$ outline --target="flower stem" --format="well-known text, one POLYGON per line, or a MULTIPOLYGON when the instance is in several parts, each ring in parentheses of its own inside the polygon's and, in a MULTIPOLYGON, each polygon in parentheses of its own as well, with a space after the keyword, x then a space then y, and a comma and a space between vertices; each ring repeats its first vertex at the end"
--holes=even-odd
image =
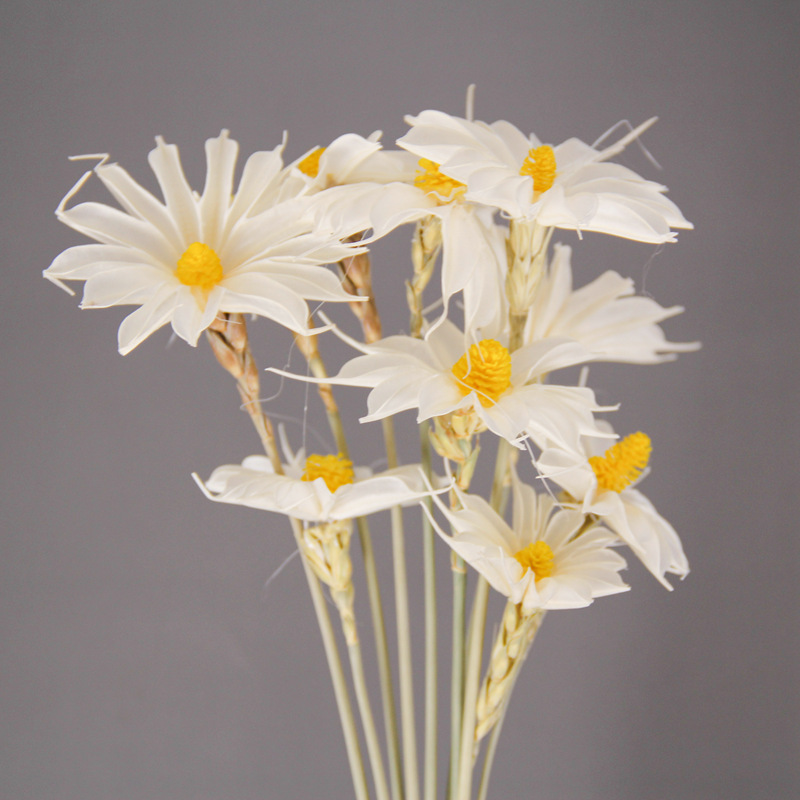
POLYGON ((364 671, 360 645, 357 640, 348 644, 348 650, 353 678, 353 683, 361 717, 364 734, 372 770, 377 800, 389 800, 389 792, 384 771, 381 752, 369 699, 364 671))
MULTIPOLYGON (((425 747, 423 788, 425 800, 435 800, 437 785, 437 719, 438 715, 437 666, 437 640, 435 542, 434 530, 427 515, 423 514, 424 589, 425 597, 425 747)), ((406 295, 410 313, 410 335, 415 338, 422 338, 424 323, 423 306, 423 293, 431 277, 442 244, 440 219, 431 215, 417 223, 411 246, 413 279, 406 282, 406 295)), ((421 462, 429 483, 432 475, 431 460, 431 444, 427 422, 420 425, 421 462)), ((428 512, 432 512, 432 501, 428 497, 425 502, 428 512)))
POLYGON ((348 758, 357 800, 369 800, 369 793, 354 719, 345 677, 338 651, 335 636, 320 583, 310 567, 303 549, 301 523, 295 519, 290 519, 308 584, 323 642, 343 731, 348 758))
POLYGON ((369 528, 366 519, 362 517, 356 520, 364 565, 376 648, 389 761, 391 790, 393 800, 402 800, 403 796, 400 765, 401 761, 400 747, 397 732, 397 720, 390 658, 374 552, 369 528))
MULTIPOLYGON (((435 538, 434 530, 427 515, 423 514, 424 582, 425 606, 425 713, 424 800, 436 800, 437 780, 437 718, 438 714, 437 645, 435 538)), ((428 433, 428 422, 420 424, 421 462, 426 475, 430 481, 432 473, 431 462, 431 448, 428 433)), ((424 502, 432 512, 432 502, 429 497, 424 502)))
MULTIPOLYGON (((400 764, 400 748, 397 732, 397 721, 390 659, 377 571, 369 526, 366 519, 362 517, 356 520, 363 559, 375 639, 389 764, 390 781, 393 800, 403 800, 400 764)), ((349 451, 339 410, 330 383, 318 384, 319 394, 325 408, 331 430, 336 441, 337 448, 343 457, 349 457, 349 451)), ((314 376, 323 379, 327 378, 328 374, 316 342, 316 337, 305 337, 297 336, 296 341, 314 376)))
POLYGON ((464 657, 464 634, 466 587, 466 569, 464 560, 453 552, 451 556, 451 566, 453 585, 452 653, 451 678, 451 736, 449 782, 449 799, 456 800, 458 789, 459 763, 462 717, 464 657))
POLYGON ((478 794, 478 800, 487 800, 489 780, 503 724, 510 702, 510 698, 534 638, 544 618, 545 612, 541 612, 537 617, 529 622, 531 629, 528 633, 527 641, 520 655, 515 659, 508 676, 509 686, 507 690, 489 739, 484 759, 478 794))
MULTIPOLYGON (((419 793, 414 705, 412 655, 405 553, 402 508, 396 505, 391 510, 393 563, 395 583, 395 598, 400 686, 401 724, 402 730, 405 797, 409 800, 418 800, 419 793)), ((389 469, 398 466, 398 460, 393 422, 391 418, 385 418, 382 422, 389 469)))
MULTIPOLYGON (((251 419, 276 474, 284 473, 270 418, 261 409, 258 369, 252 356, 244 317, 240 314, 225 314, 212 323, 207 332, 207 338, 214 354, 221 366, 235 378, 244 407, 251 419)), ((297 519, 289 518, 309 588, 323 643, 343 732, 348 759, 357 800, 370 800, 357 731, 334 632, 320 584, 308 561, 303 548, 302 525, 297 519)))
POLYGON ((469 800, 471 795, 472 771, 476 751, 475 732, 476 707, 478 693, 488 597, 489 583, 480 575, 476 588, 472 609, 464 688, 464 696, 458 786, 458 800, 469 800))
POLYGON ((262 444, 276 474, 282 474, 283 470, 272 424, 268 416, 261 410, 259 372, 251 351, 244 315, 231 313, 222 315, 213 321, 206 332, 208 342, 220 365, 236 379, 239 393, 242 400, 242 407, 248 414, 258 434, 262 444))

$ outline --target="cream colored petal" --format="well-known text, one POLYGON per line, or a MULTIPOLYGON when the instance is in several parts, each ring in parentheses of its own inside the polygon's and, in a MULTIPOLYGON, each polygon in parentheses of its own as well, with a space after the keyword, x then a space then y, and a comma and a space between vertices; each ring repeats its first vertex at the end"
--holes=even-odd
POLYGON ((123 320, 118 331, 118 339, 119 351, 122 355, 126 355, 152 333, 170 321, 177 302, 177 292, 174 287, 164 286, 155 295, 123 320))
POLYGON ((150 266, 137 264, 127 265, 120 264, 114 269, 105 270, 87 279, 85 283, 81 308, 102 308, 117 305, 140 305, 152 297, 165 282, 163 271, 150 266))
POLYGON ((208 139, 205 144, 207 168, 205 184, 199 205, 201 224, 201 233, 200 240, 212 247, 216 247, 221 241, 229 206, 231 205, 233 192, 234 171, 239 148, 237 142, 229 138, 227 130, 223 130, 219 137, 208 139))
POLYGON ((160 137, 156 137, 157 146, 148 154, 148 160, 161 188, 169 214, 174 219, 186 246, 196 241, 201 241, 201 228, 198 202, 185 177, 180 160, 178 148, 174 145, 168 144, 160 137))
POLYGON ((149 223, 106 205, 93 202, 87 202, 57 212, 59 220, 83 234, 105 244, 126 246, 136 251, 147 253, 150 257, 166 265, 176 264, 180 254, 167 241, 156 228, 149 223))
POLYGON ((127 213, 146 221, 159 231, 177 253, 182 253, 186 245, 166 207, 151 194, 138 184, 123 168, 116 164, 108 164, 97 166, 94 172, 127 213))

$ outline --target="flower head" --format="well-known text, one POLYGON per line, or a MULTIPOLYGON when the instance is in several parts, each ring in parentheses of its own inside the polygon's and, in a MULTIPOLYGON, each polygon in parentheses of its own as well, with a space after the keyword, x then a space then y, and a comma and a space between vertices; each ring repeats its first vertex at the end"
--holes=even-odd
POLYGON ((586 525, 586 516, 575 510, 557 509, 551 496, 538 494, 513 474, 513 521, 510 527, 483 498, 456 490, 462 509, 449 510, 437 498, 435 502, 452 527, 453 535, 448 535, 436 524, 439 534, 450 547, 487 579, 491 586, 515 604, 522 604, 524 613, 528 614, 535 610, 586 607, 597 597, 625 591, 629 588, 619 577, 619 571, 626 566, 624 559, 611 549, 616 537, 601 525, 586 525))
MULTIPOLYGON (((676 530, 655 510, 653 505, 635 486, 646 476, 652 447, 649 437, 638 431, 609 446, 609 441, 589 437, 583 438, 581 450, 570 452, 558 447, 545 449, 536 464, 541 476, 555 482, 565 490, 584 514, 593 514, 611 528, 633 551, 652 574, 668 589, 672 588, 665 576, 667 572, 684 578, 690 569, 676 530)), ((610 425, 600 423, 609 433, 610 425)))
POLYGON ((524 340, 528 342, 540 341, 552 337, 567 337, 580 343, 590 351, 596 360, 643 364, 654 364, 674 359, 676 353, 697 350, 700 343, 676 343, 668 341, 658 323, 684 311, 680 306, 665 308, 650 298, 634 295, 633 281, 613 271, 607 271, 583 287, 573 290, 570 247, 557 243, 548 269, 540 280, 529 315, 524 340))
POLYGON ((415 117, 406 117, 411 129, 397 144, 418 156, 437 163, 441 172, 466 186, 464 199, 496 208, 517 219, 535 219, 541 226, 606 233, 640 241, 657 243, 675 240, 671 228, 692 228, 675 204, 664 196, 665 187, 643 178, 631 170, 608 161, 644 132, 656 119, 649 120, 610 146, 599 149, 573 137, 558 145, 545 144, 532 134, 528 137, 506 120, 488 124, 451 116, 439 111, 427 110, 415 117))
POLYGON ((208 499, 280 513, 313 523, 347 520, 399 505, 407 505, 430 493, 419 465, 409 465, 374 474, 369 468, 353 466, 351 462, 340 455, 311 454, 307 456, 303 447, 294 454, 282 434, 282 445, 286 460, 283 465, 284 475, 277 475, 267 457, 257 455, 246 458, 241 465, 226 465, 216 468, 206 482, 194 477, 208 499))
MULTIPOLYGON (((503 342, 505 338, 499 331, 496 338, 484 338, 477 342, 474 331, 462 332, 446 318, 422 339, 401 335, 391 336, 372 344, 359 343, 333 327, 338 336, 363 353, 347 362, 336 376, 324 379, 328 383, 372 388, 367 400, 368 414, 361 418, 362 422, 377 420, 414 408, 418 409, 418 422, 451 413, 474 414, 479 421, 479 429, 488 429, 511 443, 519 444, 519 440, 530 436, 541 448, 555 442, 567 448, 576 447, 582 434, 603 435, 594 424, 593 411, 605 410, 596 404, 593 392, 589 388, 545 383, 541 380, 553 371, 590 360, 590 354, 578 343, 555 338, 525 346, 512 353, 503 342)), ((278 374, 314 382, 314 379, 270 368, 278 374)))
POLYGON ((245 164, 236 192, 233 187, 238 145, 225 131, 206 142, 207 172, 202 195, 192 191, 183 173, 177 147, 160 139, 148 159, 161 188, 163 202, 138 185, 125 170, 105 158, 66 195, 55 213, 61 221, 99 243, 72 247, 59 255, 43 275, 71 292, 61 281, 85 280, 82 308, 95 308, 122 305, 140 306, 120 324, 119 349, 124 355, 169 321, 177 335, 193 345, 219 313, 250 313, 267 317, 299 333, 308 332, 308 301, 352 301, 332 272, 322 267, 360 251, 341 243, 335 233, 317 228, 309 200, 298 196, 286 197, 281 145, 273 151, 253 153, 245 164), (94 173, 122 208, 87 201, 67 209, 68 202, 94 173))

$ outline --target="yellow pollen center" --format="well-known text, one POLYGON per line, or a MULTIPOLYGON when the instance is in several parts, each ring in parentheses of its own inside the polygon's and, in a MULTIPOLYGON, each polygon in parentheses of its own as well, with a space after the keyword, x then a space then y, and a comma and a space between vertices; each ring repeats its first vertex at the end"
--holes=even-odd
POLYGON ((532 176, 534 186, 534 196, 550 189, 553 185, 556 173, 556 161, 553 149, 548 144, 535 148, 531 148, 520 169, 520 174, 524 176, 532 176))
POLYGON ((297 164, 297 168, 306 175, 312 178, 316 178, 318 174, 320 159, 326 148, 318 147, 310 153, 297 164))
POLYGON ((516 553, 514 557, 523 568, 523 570, 531 570, 534 574, 536 581, 551 576, 554 564, 554 555, 552 550, 548 544, 542 540, 537 540, 516 553))
POLYGON ((459 389, 464 397, 472 391, 476 392, 482 405, 486 407, 494 404, 509 387, 511 383, 511 356, 508 350, 496 340, 485 339, 474 345, 452 366, 452 372, 458 383, 459 389))
POLYGON ((434 194, 440 202, 445 203, 459 199, 466 189, 465 184, 451 178, 440 172, 438 163, 423 158, 419 160, 419 169, 414 179, 414 185, 429 194, 434 194))
POLYGON ((647 466, 652 448, 650 439, 644 432, 636 432, 626 437, 608 449, 603 456, 594 456, 589 459, 589 463, 597 478, 599 488, 620 493, 638 478, 641 473, 647 466))
POLYGON ((212 289, 223 278, 223 269, 218 255, 212 248, 202 242, 194 242, 187 249, 177 262, 176 276, 182 284, 193 287, 198 287, 206 291, 212 289))
POLYGON ((301 480, 306 481, 312 481, 321 477, 330 491, 334 492, 343 485, 354 483, 354 473, 351 461, 340 455, 323 455, 313 454, 308 456, 301 480))

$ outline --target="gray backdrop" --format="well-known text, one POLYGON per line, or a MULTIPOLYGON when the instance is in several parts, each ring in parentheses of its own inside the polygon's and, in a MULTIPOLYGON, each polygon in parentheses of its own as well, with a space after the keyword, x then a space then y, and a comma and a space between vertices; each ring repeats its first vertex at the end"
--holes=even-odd
MULTIPOLYGON (((645 138, 663 173, 632 147, 623 162, 665 184, 696 229, 663 249, 587 236, 574 255, 582 282, 610 267, 631 275, 663 305, 684 304, 688 311, 665 326, 673 340, 703 339, 704 349, 665 366, 597 369, 592 378, 602 399, 623 402, 615 423, 623 430, 647 429, 655 443, 654 470, 644 489, 682 535, 693 573, 670 595, 636 564, 626 572, 634 590, 583 610, 551 614, 522 676, 496 764, 492 798, 593 798, 791 798, 798 792, 797 391, 798 4, 791 2, 449 2, 445 3, 155 2, 5 2, 2 36, 3 169, 3 528, 0 564, 0 796, 6 800, 346 798, 352 793, 321 644, 297 559, 264 588, 294 546, 282 519, 204 501, 190 478, 259 449, 229 381, 202 346, 194 350, 162 331, 125 359, 115 353, 116 329, 124 309, 88 312, 39 276, 57 253, 82 239, 56 222, 52 210, 83 169, 67 155, 106 151, 152 188, 145 157, 156 133, 180 145, 190 180, 202 180, 202 141, 228 126, 246 153, 274 146, 288 128, 290 157, 344 132, 383 129, 388 143, 403 132, 402 115, 431 107, 462 114, 466 84, 477 82, 477 117, 510 120, 552 142, 574 134, 590 142, 618 120, 661 119, 645 138)), ((405 234, 376 256, 379 291, 401 291, 405 234)), ((264 322, 252 329, 261 363, 286 363, 289 338, 264 322)), ((286 386, 269 410, 297 418, 304 392, 286 386)), ((377 428, 360 429, 354 440, 362 461, 378 458, 377 428)), ((415 575, 421 558, 410 521, 408 560, 415 575)), ((388 560, 386 524, 375 527, 379 557, 388 560)), ((364 398, 342 395, 353 423, 364 398)), ((399 331, 406 315, 393 308, 386 327, 399 331)), ((366 653, 372 665, 370 626, 361 624, 366 653)))

